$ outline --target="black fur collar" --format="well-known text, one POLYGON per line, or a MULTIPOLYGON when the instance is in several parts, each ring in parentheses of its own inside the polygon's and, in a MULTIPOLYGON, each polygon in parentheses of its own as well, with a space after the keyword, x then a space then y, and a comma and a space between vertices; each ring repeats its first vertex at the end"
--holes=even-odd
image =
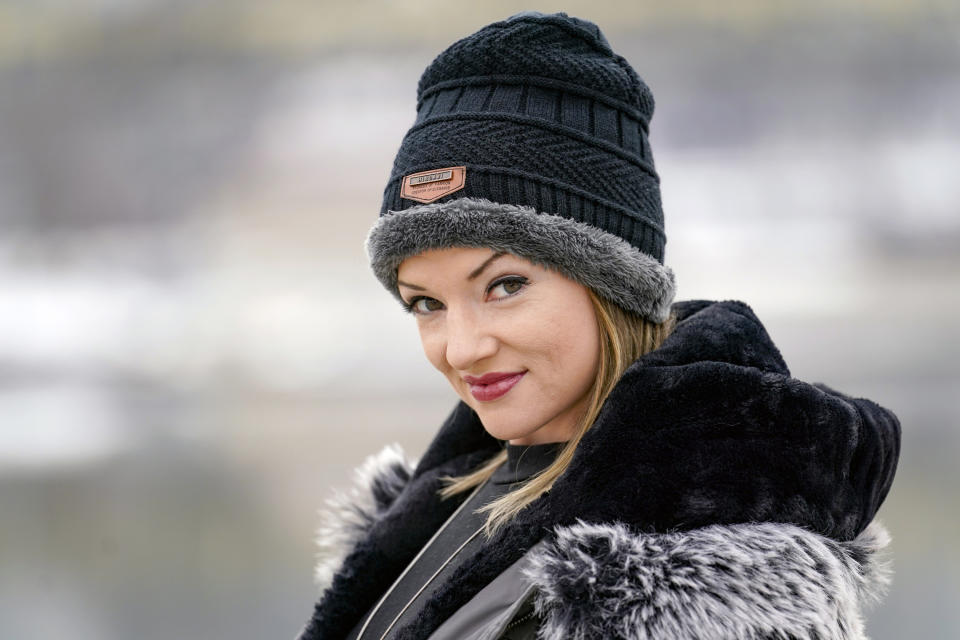
MULTIPOLYGON (((636 361, 619 381, 592 429, 585 435, 569 468, 550 491, 532 504, 456 572, 425 608, 416 623, 398 631, 397 638, 421 639, 539 540, 579 523, 620 523, 636 534, 664 534, 738 523, 785 523, 840 541, 851 541, 867 527, 891 486, 899 450, 900 425, 893 413, 868 400, 851 398, 819 383, 810 384, 791 378, 783 358, 750 308, 740 301, 686 301, 673 304, 679 324, 663 346, 636 361)), ((484 431, 475 413, 460 402, 445 422, 401 492, 372 518, 333 578, 302 638, 341 638, 385 590, 457 504, 458 500, 437 501, 440 476, 465 472, 496 451, 499 444, 484 431)))

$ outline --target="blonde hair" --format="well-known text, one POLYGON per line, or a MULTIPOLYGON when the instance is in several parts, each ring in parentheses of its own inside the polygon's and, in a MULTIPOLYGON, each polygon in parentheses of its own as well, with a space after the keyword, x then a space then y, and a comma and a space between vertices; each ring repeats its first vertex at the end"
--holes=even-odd
MULTIPOLYGON (((600 334, 600 359, 596 381, 590 390, 587 408, 574 430, 574 434, 547 468, 528 479, 524 485, 494 500, 478 509, 477 513, 490 512, 483 529, 488 538, 526 506, 552 487, 557 478, 567 469, 579 442, 595 421, 604 402, 627 368, 639 357, 659 347, 673 330, 676 320, 674 312, 662 323, 655 323, 626 310, 587 289, 594 308, 600 334)), ((508 457, 504 449, 492 457, 475 470, 463 476, 441 478, 447 485, 438 492, 445 499, 469 490, 485 482, 508 457)))

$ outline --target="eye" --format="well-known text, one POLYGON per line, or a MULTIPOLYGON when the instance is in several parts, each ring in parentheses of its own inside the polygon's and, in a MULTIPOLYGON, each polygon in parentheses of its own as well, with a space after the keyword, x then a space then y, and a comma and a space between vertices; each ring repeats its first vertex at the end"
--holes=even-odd
POLYGON ((435 299, 423 296, 416 296, 409 301, 403 303, 404 309, 409 313, 425 315, 437 310, 441 309, 443 305, 435 299))
POLYGON ((509 276, 498 280, 491 285, 489 292, 493 293, 499 290, 503 292, 503 295, 496 295, 497 299, 505 298, 519 293, 528 282, 527 278, 520 276, 509 276))

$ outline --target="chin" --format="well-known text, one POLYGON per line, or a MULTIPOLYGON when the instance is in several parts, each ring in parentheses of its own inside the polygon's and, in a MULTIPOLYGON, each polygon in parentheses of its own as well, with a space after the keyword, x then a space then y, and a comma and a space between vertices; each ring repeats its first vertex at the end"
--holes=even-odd
POLYGON ((521 438, 529 437, 538 431, 538 428, 524 428, 522 425, 518 426, 516 420, 504 420, 500 417, 494 418, 482 410, 477 412, 484 429, 493 437, 505 441, 521 438))
POLYGON ((494 420, 486 419, 483 415, 478 413, 480 420, 488 434, 497 439, 502 441, 523 440, 524 442, 516 444, 537 444, 558 441, 558 439, 543 431, 541 427, 529 427, 525 428, 517 425, 516 421, 510 421, 506 424, 499 420, 494 420))
POLYGON ((494 438, 505 441, 527 437, 537 430, 529 430, 517 429, 515 425, 512 428, 497 424, 487 420, 481 415, 480 418, 485 430, 494 438))

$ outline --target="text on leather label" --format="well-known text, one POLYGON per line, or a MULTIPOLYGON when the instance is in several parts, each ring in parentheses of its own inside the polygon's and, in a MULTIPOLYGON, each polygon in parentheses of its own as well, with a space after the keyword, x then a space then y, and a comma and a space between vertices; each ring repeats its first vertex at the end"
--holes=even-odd
POLYGON ((419 172, 404 176, 401 185, 401 197, 423 203, 432 202, 444 196, 464 188, 465 184, 465 166, 448 167, 419 172))

